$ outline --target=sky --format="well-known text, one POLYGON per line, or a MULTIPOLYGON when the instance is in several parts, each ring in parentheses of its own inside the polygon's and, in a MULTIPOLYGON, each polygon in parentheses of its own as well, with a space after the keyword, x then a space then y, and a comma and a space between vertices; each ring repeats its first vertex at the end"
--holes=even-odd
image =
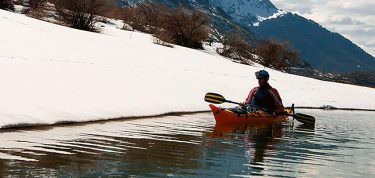
POLYGON ((375 55, 375 0, 271 0, 275 5, 277 7, 286 11, 295 12, 307 18, 315 21, 330 30, 341 34, 359 46, 370 54, 375 55))

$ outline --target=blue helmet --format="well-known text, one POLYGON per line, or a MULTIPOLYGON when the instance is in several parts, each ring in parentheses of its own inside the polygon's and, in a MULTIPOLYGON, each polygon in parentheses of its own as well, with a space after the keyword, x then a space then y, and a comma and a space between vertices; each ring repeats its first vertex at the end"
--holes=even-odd
POLYGON ((257 79, 264 79, 264 78, 268 79, 269 77, 269 73, 268 72, 264 70, 260 70, 260 71, 255 72, 255 75, 257 79))

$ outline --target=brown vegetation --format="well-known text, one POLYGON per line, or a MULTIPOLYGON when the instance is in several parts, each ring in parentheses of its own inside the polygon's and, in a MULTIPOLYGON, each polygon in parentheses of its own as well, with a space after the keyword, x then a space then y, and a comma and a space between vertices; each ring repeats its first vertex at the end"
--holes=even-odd
POLYGON ((298 54, 298 52, 290 48, 287 43, 281 43, 275 40, 265 40, 261 42, 260 43, 256 49, 256 54, 261 57, 260 62, 263 66, 270 67, 270 68, 279 69, 279 70, 284 68, 293 66, 300 63, 298 59, 297 60, 298 54))
POLYGON ((14 11, 14 2, 13 4, 12 0, 0 0, 0 9, 10 10, 14 11))
MULTIPOLYGON (((47 4, 48 0, 27 0, 27 6, 28 4, 29 8, 25 9, 25 12, 28 16, 39 19, 45 19, 48 15, 48 13, 47 12, 49 7, 46 7, 46 2, 47 4)), ((25 7, 25 2, 23 4, 25 7)))
POLYGON ((122 9, 120 13, 121 13, 121 19, 125 22, 130 25, 135 29, 146 33, 150 33, 152 34, 156 33, 162 29, 165 18, 167 13, 169 9, 165 6, 160 4, 152 3, 143 3, 139 5, 134 7, 127 7, 122 9))
POLYGON ((221 42, 223 46, 222 48, 217 48, 217 53, 224 56, 234 59, 242 63, 249 64, 251 64, 254 59, 253 54, 252 54, 254 50, 252 46, 240 36, 238 35, 224 35, 224 36, 221 42))
POLYGON ((174 40, 175 44, 184 46, 192 48, 202 48, 202 42, 207 40, 209 38, 210 30, 209 26, 210 20, 208 16, 204 12, 197 10, 189 11, 182 7, 177 7, 170 12, 166 19, 167 21, 164 28, 169 36, 174 40))
POLYGON ((28 0, 29 5, 31 9, 38 9, 42 7, 47 1, 48 0, 28 0))
POLYGON ((140 24, 138 25, 143 25, 144 31, 153 34, 161 30, 165 19, 167 10, 168 10, 166 6, 158 4, 152 3, 143 3, 145 4, 140 4, 137 9, 137 13, 140 18, 140 24))
POLYGON ((167 8, 166 6, 154 3, 144 3, 137 6, 125 8, 121 10, 121 16, 124 21, 135 29, 143 32, 150 33, 157 37, 158 39, 166 42, 193 48, 202 48, 202 42, 208 39, 210 31, 209 27, 210 20, 206 14, 198 10, 190 11, 182 7, 178 7, 173 9, 167 8))
POLYGON ((368 86, 374 88, 375 88, 375 71, 353 71, 355 72, 351 72, 344 74, 344 77, 348 79, 350 82, 351 83, 364 86, 368 86))
POLYGON ((68 25, 73 28, 90 31, 96 31, 95 27, 95 23, 97 23, 100 19, 97 15, 102 15, 106 13, 109 9, 111 5, 107 0, 53 0, 57 11, 60 16, 62 21, 63 21, 68 25))

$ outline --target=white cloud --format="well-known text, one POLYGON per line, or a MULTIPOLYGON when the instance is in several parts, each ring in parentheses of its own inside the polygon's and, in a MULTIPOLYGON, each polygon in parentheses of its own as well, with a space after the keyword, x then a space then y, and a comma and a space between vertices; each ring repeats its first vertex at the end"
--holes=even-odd
POLYGON ((297 12, 299 14, 315 21, 332 31, 338 32, 360 46, 369 53, 375 56, 375 1, 371 0, 303 0, 305 1, 297 0, 271 0, 277 7, 287 11, 297 12))

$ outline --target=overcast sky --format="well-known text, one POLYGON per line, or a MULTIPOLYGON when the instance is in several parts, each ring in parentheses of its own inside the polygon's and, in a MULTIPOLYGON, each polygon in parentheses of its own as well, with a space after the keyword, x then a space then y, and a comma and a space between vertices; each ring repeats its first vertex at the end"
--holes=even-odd
POLYGON ((277 7, 286 11, 295 12, 309 19, 311 19, 332 31, 338 32, 358 45, 363 49, 374 56, 375 56, 375 0, 271 0, 275 5, 277 7))

